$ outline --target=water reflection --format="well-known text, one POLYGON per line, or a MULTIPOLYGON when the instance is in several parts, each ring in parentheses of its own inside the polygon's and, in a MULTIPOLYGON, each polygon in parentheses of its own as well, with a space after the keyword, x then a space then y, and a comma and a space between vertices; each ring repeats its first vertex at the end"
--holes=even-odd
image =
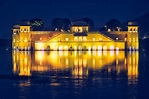
POLYGON ((84 52, 80 51, 81 52, 76 51, 72 52, 64 51, 55 51, 49 52, 41 51, 37 51, 33 53, 29 52, 14 51, 12 52, 13 64, 13 72, 18 75, 23 76, 30 76, 35 72, 60 72, 67 71, 74 77, 81 78, 90 75, 90 72, 88 71, 103 71, 101 70, 107 71, 107 74, 116 73, 114 74, 118 75, 125 72, 128 77, 128 82, 129 84, 136 83, 138 78, 138 52, 132 52, 126 53, 122 51, 95 51, 91 52, 91 51, 84 52))
MULTIPOLYGON (((28 76, 27 77, 27 79, 23 80, 19 80, 20 94, 23 98, 27 97, 21 93, 26 94, 26 92, 28 92, 33 91, 35 86, 40 89, 40 88, 44 88, 43 89, 48 87, 48 94, 50 99, 54 99, 60 95, 67 97, 70 93, 70 95, 74 95, 74 97, 82 96, 82 95, 87 96, 87 98, 90 94, 91 96, 96 98, 96 94, 98 97, 102 96, 109 99, 111 94, 114 95, 119 98, 123 98, 120 96, 125 96, 124 99, 126 98, 135 99, 137 94, 138 94, 137 90, 138 82, 138 59, 139 57, 138 52, 128 52, 128 53, 121 51, 88 51, 84 52, 80 51, 75 51, 71 52, 67 51, 51 51, 53 52, 45 51, 38 51, 31 53, 32 52, 14 51, 12 52, 13 66, 13 70, 14 74, 20 76, 20 78, 28 76), (86 92, 85 95, 84 94, 83 92, 86 92), (34 78, 32 79, 29 78, 34 78), (33 89, 31 90, 28 89, 33 89)), ((44 90, 37 90, 43 93, 44 90)))

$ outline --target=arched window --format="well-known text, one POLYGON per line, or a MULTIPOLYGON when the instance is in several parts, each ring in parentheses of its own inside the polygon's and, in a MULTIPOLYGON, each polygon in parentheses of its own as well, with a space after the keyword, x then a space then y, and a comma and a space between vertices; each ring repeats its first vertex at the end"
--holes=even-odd
POLYGON ((87 40, 86 37, 83 37, 83 41, 86 41, 87 40))
POLYGON ((74 37, 74 41, 78 41, 78 37, 74 37))
POLYGON ((82 41, 82 37, 79 37, 79 41, 82 41))
POLYGON ((114 50, 114 46, 112 44, 110 47, 110 50, 114 50))
POLYGON ((134 30, 135 31, 136 31, 135 27, 134 30))
POLYGON ((82 46, 79 46, 79 51, 83 50, 82 49, 82 46))
POLYGON ((63 50, 63 47, 61 46, 59 46, 59 51, 63 50))
POLYGON ((104 46, 103 47, 104 52, 106 49, 107 51, 107 46, 106 45, 104 46))
POLYGON ((102 50, 102 46, 100 44, 98 47, 99 52, 100 51, 102 50))
POLYGON ((94 45, 92 48, 93 52, 94 51, 96 50, 96 46, 94 45))
POLYGON ((66 50, 68 50, 68 46, 66 44, 64 47, 64 50, 68 51, 66 50))

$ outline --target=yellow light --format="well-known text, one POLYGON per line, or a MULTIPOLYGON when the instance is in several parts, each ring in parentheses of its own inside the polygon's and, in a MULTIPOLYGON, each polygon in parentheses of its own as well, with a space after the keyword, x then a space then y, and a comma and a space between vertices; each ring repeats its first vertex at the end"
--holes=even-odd
POLYGON ((102 46, 100 44, 98 47, 99 52, 100 51, 102 50, 102 46))
POLYGON ((61 46, 59 46, 59 50, 62 51, 63 49, 63 47, 61 46))
POLYGON ((35 48, 38 50, 44 50, 44 43, 35 43, 35 48))
POLYGON ((110 47, 110 50, 114 50, 114 46, 112 44, 110 47))
POLYGON ((66 51, 68 50, 68 46, 66 44, 64 47, 65 52, 66 51))
POLYGON ((105 46, 107 45, 103 46, 103 50, 106 51, 107 50, 107 46, 105 46))

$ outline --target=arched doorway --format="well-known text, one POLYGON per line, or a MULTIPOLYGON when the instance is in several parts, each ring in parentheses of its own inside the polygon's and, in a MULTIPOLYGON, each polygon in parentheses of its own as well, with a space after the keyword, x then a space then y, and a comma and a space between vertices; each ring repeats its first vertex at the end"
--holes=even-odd
POLYGON ((86 51, 86 46, 83 46, 83 51, 86 51))
POLYGON ((62 51, 63 49, 63 47, 61 46, 59 46, 59 51, 62 51))
POLYGON ((102 46, 100 44, 98 47, 98 51, 101 51, 102 50, 102 46))
POLYGON ((82 50, 82 46, 79 46, 78 49, 80 52, 82 50))
POLYGON ((96 47, 95 44, 92 48, 93 51, 96 51, 96 47))
POLYGON ((48 52, 50 50, 50 46, 48 44, 47 48, 48 52))
POLYGON ((107 45, 103 46, 103 50, 106 51, 107 50, 107 46, 105 46, 107 45))
POLYGON ((68 51, 68 46, 66 44, 64 47, 65 52, 66 51, 68 51))
POLYGON ((114 46, 112 44, 110 47, 111 52, 112 51, 114 50, 114 46))

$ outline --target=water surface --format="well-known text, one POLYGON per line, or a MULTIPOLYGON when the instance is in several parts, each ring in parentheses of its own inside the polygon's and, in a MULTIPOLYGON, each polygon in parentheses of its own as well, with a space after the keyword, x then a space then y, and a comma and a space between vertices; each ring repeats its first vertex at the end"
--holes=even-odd
POLYGON ((70 99, 90 99, 92 98, 99 99, 149 99, 149 82, 148 78, 149 72, 149 52, 134 52, 114 51, 88 51, 84 52, 80 51, 71 51, 73 52, 65 51, 38 51, 34 52, 14 51, 7 51, 1 48, 0 55, 0 99, 11 99, 9 98, 18 99, 63 99, 61 98, 70 99))

